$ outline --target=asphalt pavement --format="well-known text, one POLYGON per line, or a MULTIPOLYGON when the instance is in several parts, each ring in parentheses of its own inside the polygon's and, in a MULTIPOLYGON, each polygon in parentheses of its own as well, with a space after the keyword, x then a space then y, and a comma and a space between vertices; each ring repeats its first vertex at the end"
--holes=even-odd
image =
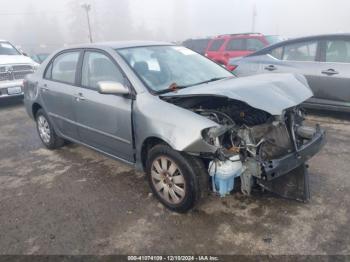
POLYGON ((55 151, 49 151, 43 147, 36 133, 35 124, 27 115, 22 103, 5 103, 0 108, 0 254, 195 254, 350 254, 350 117, 334 115, 310 115, 307 120, 313 124, 319 122, 327 131, 327 144, 323 150, 310 161, 310 172, 311 202, 303 203, 277 198, 270 194, 255 194, 249 198, 237 192, 225 198, 211 196, 198 208, 186 214, 178 214, 168 211, 153 197, 143 174, 82 146, 71 144, 55 151))

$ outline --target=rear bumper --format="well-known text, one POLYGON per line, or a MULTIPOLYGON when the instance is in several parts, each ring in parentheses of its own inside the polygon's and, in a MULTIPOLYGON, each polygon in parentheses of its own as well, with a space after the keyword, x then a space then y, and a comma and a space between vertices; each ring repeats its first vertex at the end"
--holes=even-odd
POLYGON ((268 181, 272 180, 290 172, 291 171, 297 168, 304 163, 309 159, 315 155, 324 145, 326 141, 325 135, 325 131, 317 127, 316 132, 312 140, 300 147, 299 147, 297 151, 289 154, 281 158, 272 160, 264 163, 262 165, 263 172, 262 177, 263 180, 268 181))

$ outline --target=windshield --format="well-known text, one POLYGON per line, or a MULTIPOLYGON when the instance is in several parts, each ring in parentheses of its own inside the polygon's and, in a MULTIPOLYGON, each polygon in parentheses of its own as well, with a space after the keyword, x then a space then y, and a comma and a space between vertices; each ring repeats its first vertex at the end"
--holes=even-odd
POLYGON ((20 54, 10 43, 6 42, 0 42, 0 55, 20 55, 20 54))
POLYGON ((285 40, 287 40, 287 38, 285 37, 280 36, 276 35, 272 35, 268 36, 265 36, 265 37, 267 41, 270 45, 275 44, 279 42, 281 42, 285 40))
POLYGON ((127 62, 134 71, 150 89, 156 92, 162 92, 178 88, 183 88, 206 82, 213 81, 234 76, 230 72, 206 58, 184 47, 176 46, 149 46, 143 47, 120 49, 116 50, 127 62))

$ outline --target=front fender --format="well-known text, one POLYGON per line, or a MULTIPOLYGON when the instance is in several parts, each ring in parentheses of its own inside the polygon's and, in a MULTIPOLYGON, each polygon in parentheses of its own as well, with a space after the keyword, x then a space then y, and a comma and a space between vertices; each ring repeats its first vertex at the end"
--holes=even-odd
POLYGON ((147 93, 139 94, 135 102, 133 111, 135 143, 137 158, 137 163, 140 158, 143 142, 148 138, 153 137, 158 138, 166 142, 174 149, 178 151, 184 151, 190 153, 211 152, 215 152, 217 148, 205 142, 202 137, 202 130, 215 126, 218 126, 218 124, 189 110, 177 106, 164 101, 153 95, 147 93))

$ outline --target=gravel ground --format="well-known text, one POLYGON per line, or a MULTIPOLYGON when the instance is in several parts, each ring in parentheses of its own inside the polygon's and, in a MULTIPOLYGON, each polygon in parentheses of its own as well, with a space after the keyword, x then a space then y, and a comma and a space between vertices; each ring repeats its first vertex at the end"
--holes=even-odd
POLYGON ((314 115, 309 117, 309 122, 319 122, 327 130, 328 142, 325 149, 310 161, 310 183, 312 199, 306 204, 277 198, 267 194, 256 194, 248 198, 237 192, 223 199, 211 195, 198 209, 180 216, 163 208, 151 194, 143 174, 134 172, 131 168, 78 145, 71 144, 57 151, 49 151, 43 147, 36 133, 34 122, 28 117, 21 103, 8 103, 0 106, 0 254, 182 254, 350 254, 350 182, 349 178, 350 162, 350 121, 344 118, 314 115))

